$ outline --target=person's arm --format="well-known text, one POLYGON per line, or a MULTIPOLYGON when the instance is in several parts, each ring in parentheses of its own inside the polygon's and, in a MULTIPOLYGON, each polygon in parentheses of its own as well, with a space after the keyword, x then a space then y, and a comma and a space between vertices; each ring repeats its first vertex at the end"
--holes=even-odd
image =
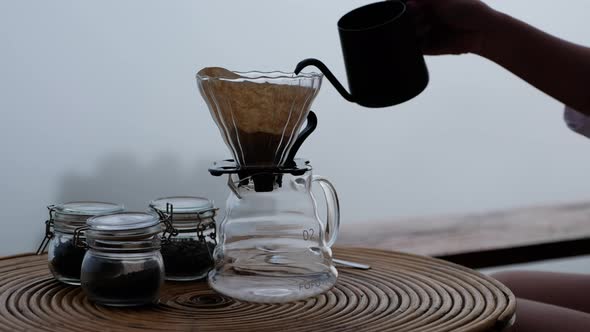
POLYGON ((409 0, 408 5, 418 19, 418 28, 424 40, 424 54, 451 54, 472 53, 477 54, 497 63, 554 98, 584 114, 590 115, 590 48, 577 45, 552 36, 516 19, 495 10, 478 0, 409 0))
POLYGON ((494 25, 490 26, 482 45, 479 55, 491 60, 502 66, 547 94, 582 113, 590 116, 590 48, 574 44, 550 35, 512 17, 496 12, 494 25))

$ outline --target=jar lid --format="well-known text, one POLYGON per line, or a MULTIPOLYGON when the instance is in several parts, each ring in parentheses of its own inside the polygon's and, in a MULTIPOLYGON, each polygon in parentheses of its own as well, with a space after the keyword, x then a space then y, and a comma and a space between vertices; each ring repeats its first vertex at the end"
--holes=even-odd
POLYGON ((144 238, 162 232, 159 216, 151 213, 137 212, 122 212, 108 215, 101 215, 89 218, 86 223, 88 227, 86 233, 88 237, 104 239, 125 239, 144 238))
POLYGON ((214 209, 214 205, 212 201, 206 198, 201 197, 187 196, 173 196, 171 197, 167 197, 159 198, 150 202, 149 206, 154 209, 158 210, 162 212, 166 212, 167 204, 173 205, 173 212, 176 214, 192 214, 210 211, 214 209))
POLYGON ((106 214, 124 211, 124 207, 122 205, 111 203, 106 202, 88 201, 75 201, 73 202, 69 202, 56 205, 51 208, 55 211, 60 214, 68 215, 85 216, 93 216, 101 214, 106 214))
POLYGON ((212 201, 206 198, 191 196, 174 196, 170 197, 164 197, 151 201, 149 205, 153 210, 165 213, 168 213, 166 205, 171 204, 173 208, 172 210, 173 214, 172 222, 173 226, 184 229, 188 229, 196 227, 201 223, 202 226, 207 225, 214 222, 213 218, 216 214, 216 210, 212 201))
POLYGON ((75 202, 70 202, 49 206, 51 218, 55 223, 55 226, 63 232, 72 232, 76 228, 85 225, 87 219, 90 217, 121 212, 125 210, 122 205, 112 203, 91 201, 73 201, 75 202))

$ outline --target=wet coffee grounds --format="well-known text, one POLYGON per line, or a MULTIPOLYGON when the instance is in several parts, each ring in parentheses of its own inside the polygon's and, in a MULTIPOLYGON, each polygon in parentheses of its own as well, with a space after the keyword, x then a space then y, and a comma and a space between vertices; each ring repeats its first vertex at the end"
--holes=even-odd
POLYGON ((67 240, 67 241, 56 244, 53 251, 54 255, 52 260, 50 262, 50 267, 54 273, 62 277, 70 279, 80 279, 81 266, 86 250, 75 245, 73 240, 67 240))
POLYGON ((195 277, 204 277, 209 270, 213 267, 213 261, 211 256, 216 246, 212 243, 208 242, 204 243, 198 240, 182 239, 171 239, 171 241, 163 245, 161 249, 161 253, 163 257, 165 268, 166 277, 188 278, 195 277))

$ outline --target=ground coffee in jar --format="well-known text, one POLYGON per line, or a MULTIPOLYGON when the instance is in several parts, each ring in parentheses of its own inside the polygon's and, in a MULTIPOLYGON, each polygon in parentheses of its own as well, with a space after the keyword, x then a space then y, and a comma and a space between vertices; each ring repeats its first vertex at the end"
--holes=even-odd
POLYGON ((107 257, 94 254, 89 256, 86 261, 84 289, 87 295, 91 300, 105 305, 122 306, 142 305, 156 302, 163 279, 162 260, 154 253, 142 255, 134 255, 134 260, 133 264, 127 263, 123 260, 113 256, 107 257), (100 278, 95 275, 100 273, 100 278))
POLYGON ((89 300, 103 305, 114 306, 135 306, 156 303, 159 299, 159 292, 164 280, 164 267, 162 257, 160 253, 162 227, 160 218, 157 214, 137 212, 127 212, 89 218, 83 232, 86 238, 85 244, 88 248, 82 264, 81 275, 81 282, 82 288, 89 300))
POLYGON ((163 256, 167 280, 182 281, 198 280, 206 277, 208 272, 213 266, 213 253, 216 243, 215 220, 216 210, 213 203, 206 198, 189 196, 176 196, 156 199, 150 203, 150 208, 158 213, 172 212, 171 223, 175 231, 174 235, 166 239, 162 246, 161 252, 163 256))
POLYGON ((46 234, 36 254, 42 254, 47 246, 48 248, 48 260, 50 270, 57 280, 67 284, 80 285, 80 273, 82 261, 86 251, 84 248, 76 246, 74 242, 74 232, 76 228, 83 226, 88 218, 98 215, 120 212, 124 210, 123 206, 116 204, 103 202, 84 201, 72 202, 49 206, 49 218, 46 222, 46 234))

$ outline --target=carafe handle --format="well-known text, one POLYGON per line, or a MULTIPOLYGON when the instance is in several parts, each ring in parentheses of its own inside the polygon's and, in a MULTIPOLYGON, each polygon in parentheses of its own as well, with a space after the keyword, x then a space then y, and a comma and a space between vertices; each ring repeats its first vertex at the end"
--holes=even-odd
POLYGON ((323 191, 327 206, 326 233, 330 234, 327 240, 326 246, 331 247, 335 242, 337 238, 339 230, 340 222, 340 213, 339 202, 337 194, 335 189, 331 182, 325 178, 320 176, 313 176, 311 181, 319 183, 323 191))

